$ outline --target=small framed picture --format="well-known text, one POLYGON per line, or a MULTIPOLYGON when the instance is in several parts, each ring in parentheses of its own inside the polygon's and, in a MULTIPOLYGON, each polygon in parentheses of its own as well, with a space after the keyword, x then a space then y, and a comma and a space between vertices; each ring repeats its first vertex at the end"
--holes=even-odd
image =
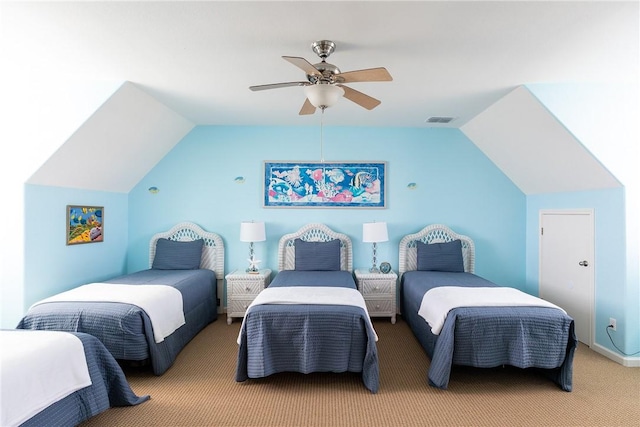
POLYGON ((104 207, 79 205, 67 205, 66 224, 67 235, 66 242, 67 245, 102 242, 104 238, 104 207))

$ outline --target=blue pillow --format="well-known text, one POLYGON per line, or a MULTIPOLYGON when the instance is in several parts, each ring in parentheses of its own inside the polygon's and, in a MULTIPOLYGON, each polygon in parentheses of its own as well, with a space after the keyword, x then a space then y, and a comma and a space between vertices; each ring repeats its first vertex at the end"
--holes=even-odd
POLYGON ((299 239, 295 239, 294 243, 295 251, 295 270, 300 271, 340 271, 340 239, 335 239, 325 242, 309 242, 299 239))
POLYGON ((204 240, 200 239, 192 241, 175 241, 163 238, 157 240, 156 245, 156 251, 152 265, 152 269, 167 270, 186 270, 199 269, 201 261, 204 240))
POLYGON ((422 242, 417 242, 417 270, 423 271, 464 272, 464 269, 461 240, 454 240, 450 242, 426 244, 422 242))

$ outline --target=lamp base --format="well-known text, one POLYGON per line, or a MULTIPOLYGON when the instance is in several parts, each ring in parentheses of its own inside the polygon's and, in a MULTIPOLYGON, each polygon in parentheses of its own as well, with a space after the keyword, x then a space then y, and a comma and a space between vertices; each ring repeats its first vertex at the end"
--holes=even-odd
POLYGON ((253 267, 248 267, 245 271, 246 273, 251 274, 259 274, 259 270, 257 268, 253 267))
POLYGON ((374 266, 369 269, 370 274, 371 273, 380 273, 380 272, 379 268, 378 268, 374 266))

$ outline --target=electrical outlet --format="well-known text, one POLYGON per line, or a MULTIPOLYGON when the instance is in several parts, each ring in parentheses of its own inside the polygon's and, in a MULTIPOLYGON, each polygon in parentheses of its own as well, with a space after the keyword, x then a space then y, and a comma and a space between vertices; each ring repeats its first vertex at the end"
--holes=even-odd
POLYGON ((609 318, 609 325, 610 325, 612 330, 615 331, 617 330, 616 319, 614 318, 609 318))

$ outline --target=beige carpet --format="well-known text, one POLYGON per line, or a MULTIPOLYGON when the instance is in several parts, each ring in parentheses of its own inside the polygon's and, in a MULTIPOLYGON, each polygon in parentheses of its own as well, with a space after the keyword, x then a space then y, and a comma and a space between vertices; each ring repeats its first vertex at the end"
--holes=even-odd
POLYGON ((427 385, 426 376, 429 360, 402 318, 394 326, 386 319, 376 319, 373 324, 379 336, 380 392, 372 395, 363 385, 358 374, 278 374, 265 379, 237 383, 234 379, 237 350, 236 338, 240 327, 239 320, 228 326, 222 316, 198 335, 180 354, 175 363, 163 376, 157 377, 146 371, 126 369, 127 376, 136 394, 151 394, 151 400, 136 407, 112 408, 84 423, 84 427, 103 426, 438 426, 640 426, 640 368, 625 368, 580 344, 574 359, 573 392, 564 392, 549 380, 533 372, 509 368, 488 369, 454 368, 448 390, 438 390, 427 385))

